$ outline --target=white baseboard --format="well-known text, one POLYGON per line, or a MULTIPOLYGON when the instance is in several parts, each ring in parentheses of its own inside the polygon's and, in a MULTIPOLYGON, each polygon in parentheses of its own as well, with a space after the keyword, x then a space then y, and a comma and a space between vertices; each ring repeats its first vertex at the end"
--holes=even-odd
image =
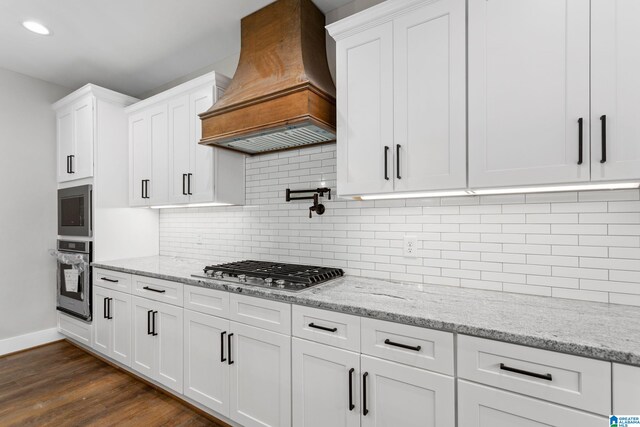
POLYGON ((65 338, 58 332, 57 328, 51 328, 27 334, 0 340, 0 356, 11 353, 59 340, 65 338))

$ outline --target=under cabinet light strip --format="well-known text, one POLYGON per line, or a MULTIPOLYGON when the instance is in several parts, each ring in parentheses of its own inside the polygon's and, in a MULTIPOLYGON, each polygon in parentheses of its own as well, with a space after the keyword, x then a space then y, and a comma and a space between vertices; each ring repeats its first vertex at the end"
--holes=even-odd
POLYGON ((160 209, 179 208, 202 207, 214 207, 231 206, 231 204, 223 203, 195 203, 191 204, 173 205, 168 205, 150 206, 151 209, 160 209))
POLYGON ((626 182, 622 183, 588 184, 542 187, 520 187, 487 189, 466 190, 448 191, 442 191, 411 193, 392 193, 386 194, 364 195, 358 198, 362 200, 377 200, 394 199, 417 198, 448 197, 474 195, 493 195, 508 194, 531 193, 561 192, 574 191, 608 190, 623 189, 635 189, 640 188, 640 182, 626 182))

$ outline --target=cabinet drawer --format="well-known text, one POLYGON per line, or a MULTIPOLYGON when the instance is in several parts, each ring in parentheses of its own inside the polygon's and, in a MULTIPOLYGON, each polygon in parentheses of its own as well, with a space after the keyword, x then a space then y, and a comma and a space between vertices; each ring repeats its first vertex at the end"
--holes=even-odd
POLYGON ((292 308, 292 335, 314 341, 358 352, 360 351, 360 317, 302 306, 294 305, 292 308))
POLYGON ((238 322, 284 334, 291 335, 291 305, 289 304, 257 298, 231 294, 230 299, 230 307, 229 318, 238 322))
POLYGON ((607 362, 490 340, 467 336, 458 335, 458 377, 536 397, 556 403, 606 415, 611 414, 611 364, 607 362))
POLYGON ((229 314, 229 292, 216 290, 201 287, 185 285, 184 288, 184 308, 203 313, 217 316, 225 318, 228 318, 229 314))
POLYGON ((454 370, 454 357, 453 334, 446 332, 405 325, 368 318, 361 318, 361 337, 362 353, 453 376, 454 370))
POLYGON ((66 315, 62 313, 58 313, 58 329, 60 333, 88 347, 92 347, 92 325, 66 315))
POLYGON ((133 294, 154 300, 179 306, 183 306, 183 284, 154 278, 133 275, 133 294))
POLYGON ((131 274, 124 273, 105 269, 95 268, 93 270, 93 283, 94 285, 127 293, 131 293, 131 274))

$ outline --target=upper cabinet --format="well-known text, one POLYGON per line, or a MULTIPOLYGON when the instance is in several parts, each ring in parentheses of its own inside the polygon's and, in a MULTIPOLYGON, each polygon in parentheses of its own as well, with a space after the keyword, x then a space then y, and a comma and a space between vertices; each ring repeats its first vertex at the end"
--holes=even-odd
POLYGON ((210 73, 127 108, 129 115, 130 162, 129 166, 130 186, 130 205, 135 206, 156 206, 197 203, 244 204, 244 155, 226 150, 198 145, 201 135, 201 122, 198 115, 208 110, 216 101, 228 84, 228 78, 215 73, 210 73))
POLYGON ((470 0, 469 5, 469 179, 471 188, 589 181, 589 1, 580 0, 470 0))
POLYGON ((640 24, 640 3, 636 0, 591 0, 591 147, 592 152, 591 171, 593 181, 635 179, 640 178, 640 92, 640 24))
POLYGON ((116 105, 122 108, 138 100, 94 85, 89 84, 67 96, 53 105, 56 112, 57 130, 57 179, 59 183, 94 177, 94 158, 95 146, 100 128, 97 122, 102 121, 101 126, 108 127, 113 118, 108 114, 98 114, 97 110, 102 102, 116 105))
POLYGON ((378 6, 329 26, 328 31, 336 39, 337 63, 337 148, 338 190, 341 195, 360 195, 381 193, 426 191, 440 189, 458 189, 466 187, 466 155, 465 0, 411 1, 390 0, 378 6))

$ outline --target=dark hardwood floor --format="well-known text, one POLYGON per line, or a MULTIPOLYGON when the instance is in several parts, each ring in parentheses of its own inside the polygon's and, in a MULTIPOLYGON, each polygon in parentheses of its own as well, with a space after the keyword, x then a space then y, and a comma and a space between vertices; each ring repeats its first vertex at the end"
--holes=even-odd
POLYGON ((58 342, 0 358, 0 426, 158 426, 226 426, 214 422, 180 402, 65 341, 58 342))

